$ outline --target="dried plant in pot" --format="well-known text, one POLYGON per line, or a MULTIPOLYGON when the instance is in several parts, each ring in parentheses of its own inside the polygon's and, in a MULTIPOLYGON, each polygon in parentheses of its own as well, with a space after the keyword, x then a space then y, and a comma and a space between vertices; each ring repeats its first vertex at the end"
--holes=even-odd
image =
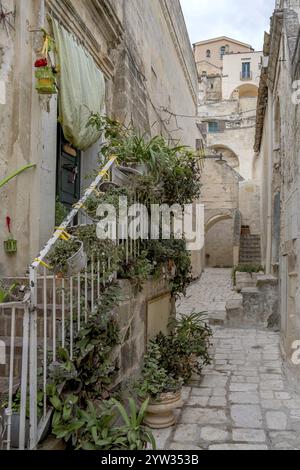
POLYGON ((159 346, 153 342, 150 342, 148 352, 145 356, 141 379, 137 386, 137 393, 141 403, 148 398, 149 402, 144 420, 144 424, 149 427, 155 429, 162 429, 172 427, 176 422, 174 411, 182 405, 181 397, 182 379, 175 379, 160 365, 161 357, 159 346))

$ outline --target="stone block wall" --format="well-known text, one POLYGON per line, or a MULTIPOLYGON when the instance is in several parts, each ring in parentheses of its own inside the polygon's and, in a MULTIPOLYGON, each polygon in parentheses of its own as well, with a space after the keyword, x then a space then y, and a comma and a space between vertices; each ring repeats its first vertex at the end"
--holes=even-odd
POLYGON ((256 327, 270 328, 278 330, 280 326, 279 307, 279 288, 278 281, 274 276, 258 275, 257 280, 256 287, 250 287, 242 289, 240 299, 228 301, 226 306, 227 316, 227 324, 231 327, 243 328, 256 327))
MULTIPOLYGON (((132 379, 139 371, 142 366, 144 355, 147 347, 148 311, 148 302, 157 298, 156 311, 158 318, 157 323, 160 323, 161 317, 169 317, 175 313, 175 304, 170 294, 170 289, 167 281, 149 279, 145 284, 142 292, 137 292, 129 281, 120 281, 123 299, 116 311, 117 316, 120 328, 120 344, 116 349, 114 356, 116 358, 119 371, 115 380, 116 385, 124 381, 132 379), (165 310, 166 302, 160 302, 160 300, 169 295, 170 300, 168 304, 167 311, 165 310)), ((150 320, 155 323, 155 317, 150 320)))

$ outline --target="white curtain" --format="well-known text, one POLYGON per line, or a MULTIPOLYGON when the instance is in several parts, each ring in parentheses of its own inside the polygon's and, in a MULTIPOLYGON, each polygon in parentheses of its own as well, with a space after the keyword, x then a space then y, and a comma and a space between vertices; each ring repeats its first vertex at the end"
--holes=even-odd
POLYGON ((93 127, 87 127, 87 123, 91 112, 95 112, 103 114, 105 110, 105 84, 104 75, 96 65, 90 54, 80 45, 76 41, 57 21, 53 19, 53 23, 54 35, 60 71, 58 75, 59 89, 59 110, 61 122, 65 138, 77 149, 84 151, 91 147, 100 137, 101 134, 93 127))

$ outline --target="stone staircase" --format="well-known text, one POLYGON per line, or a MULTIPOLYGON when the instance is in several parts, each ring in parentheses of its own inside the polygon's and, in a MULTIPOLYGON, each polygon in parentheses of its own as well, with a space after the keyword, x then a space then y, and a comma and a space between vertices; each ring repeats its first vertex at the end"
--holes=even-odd
POLYGON ((240 264, 261 264, 261 240, 259 235, 242 235, 240 245, 240 264))

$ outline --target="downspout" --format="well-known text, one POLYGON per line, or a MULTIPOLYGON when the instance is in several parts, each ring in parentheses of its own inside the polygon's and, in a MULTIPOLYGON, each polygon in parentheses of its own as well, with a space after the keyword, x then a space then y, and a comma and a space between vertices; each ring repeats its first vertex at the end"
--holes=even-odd
POLYGON ((268 144, 268 189, 267 198, 268 202, 267 213, 267 242, 266 265, 266 274, 271 274, 272 270, 272 191, 273 169, 273 100, 272 91, 270 87, 268 89, 268 137, 269 135, 268 144))

